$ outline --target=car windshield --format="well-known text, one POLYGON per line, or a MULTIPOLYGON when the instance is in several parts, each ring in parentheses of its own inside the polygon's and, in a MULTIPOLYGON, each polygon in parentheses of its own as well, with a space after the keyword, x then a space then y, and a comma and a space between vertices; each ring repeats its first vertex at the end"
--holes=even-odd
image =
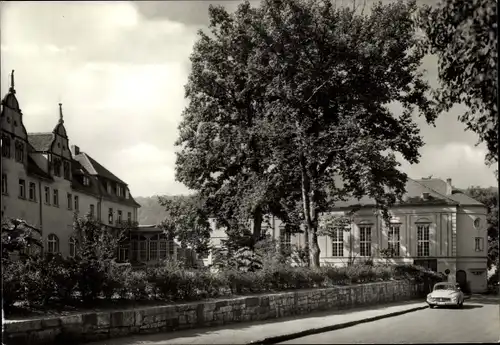
POLYGON ((439 290, 456 290, 455 286, 454 285, 444 284, 442 285, 437 285, 434 287, 434 291, 439 290))

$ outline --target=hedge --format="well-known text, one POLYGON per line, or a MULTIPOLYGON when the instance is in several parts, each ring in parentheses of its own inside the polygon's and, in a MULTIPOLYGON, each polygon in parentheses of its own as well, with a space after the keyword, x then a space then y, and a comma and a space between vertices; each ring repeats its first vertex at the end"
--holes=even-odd
POLYGON ((82 300, 88 305, 99 300, 125 299, 129 300, 190 301, 236 294, 256 293, 363 283, 396 279, 415 279, 419 281, 439 281, 442 277, 421 267, 410 265, 389 266, 385 265, 359 265, 344 267, 321 267, 316 269, 281 265, 266 268, 253 272, 244 272, 233 269, 229 269, 213 272, 207 269, 186 269, 178 265, 166 263, 162 266, 133 271, 131 267, 111 263, 107 265, 89 260, 79 262, 59 256, 48 255, 37 260, 17 261, 4 263, 3 283, 4 305, 7 313, 14 304, 24 304, 46 306, 55 303, 59 305, 72 305, 82 300))

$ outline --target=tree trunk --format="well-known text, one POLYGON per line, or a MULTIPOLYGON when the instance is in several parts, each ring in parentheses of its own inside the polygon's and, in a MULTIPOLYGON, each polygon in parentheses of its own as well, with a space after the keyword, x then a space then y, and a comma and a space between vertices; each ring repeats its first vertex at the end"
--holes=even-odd
POLYGON ((317 229, 318 227, 316 213, 315 192, 313 189, 311 192, 311 198, 309 206, 310 210, 309 223, 310 221, 311 245, 311 258, 312 266, 318 268, 320 265, 320 250, 318 240, 317 229))
POLYGON ((302 153, 300 162, 301 168, 302 192, 303 206, 304 210, 305 224, 305 250, 307 254, 307 266, 310 267, 311 259, 310 257, 309 238, 310 231, 312 227, 311 217, 310 210, 310 182, 307 174, 304 160, 302 153))
POLYGON ((254 245, 257 242, 261 239, 262 231, 262 224, 263 218, 262 209, 259 205, 254 212, 253 215, 253 241, 254 245))

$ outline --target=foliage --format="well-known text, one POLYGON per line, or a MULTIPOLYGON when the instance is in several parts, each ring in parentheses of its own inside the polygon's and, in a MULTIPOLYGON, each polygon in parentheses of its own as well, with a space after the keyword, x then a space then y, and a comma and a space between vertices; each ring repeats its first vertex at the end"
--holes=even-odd
POLYGON ((16 219, 8 218, 6 219, 2 219, 2 232, 1 236, 2 246, 2 259, 8 259, 10 255, 16 252, 24 256, 33 254, 32 247, 40 249, 42 248, 41 233, 39 229, 29 224, 25 221, 21 219, 16 219))
POLYGON ((211 229, 207 213, 204 209, 205 203, 204 199, 198 194, 194 195, 188 196, 162 197, 158 197, 159 202, 165 209, 167 215, 161 224, 161 227, 169 239, 178 239, 183 248, 193 248, 198 254, 206 254, 208 251, 208 247, 211 229))
POLYGON ((441 87, 434 93, 439 111, 447 111, 456 103, 463 103, 469 108, 459 118, 468 128, 478 134, 480 142, 485 142, 488 149, 486 160, 490 163, 498 162, 498 143, 497 72, 498 37, 497 28, 497 0, 472 0, 468 1, 452 0, 441 0, 436 7, 425 6, 421 9, 419 24, 426 37, 422 49, 438 56, 438 74, 441 87))
MULTIPOLYGON (((104 276, 98 298, 85 300, 85 306, 91 306, 103 299, 108 301, 118 298, 135 301, 141 301, 153 299, 167 301, 187 301, 218 297, 230 294, 258 293, 294 289, 335 286, 398 279, 416 279, 420 281, 431 280, 436 281, 440 278, 437 274, 416 266, 382 266, 356 265, 348 267, 323 267, 317 268, 295 267, 282 263, 264 265, 262 269, 251 271, 246 271, 229 267, 215 272, 205 269, 187 269, 179 264, 171 263, 156 267, 150 267, 145 270, 133 270, 130 266, 112 263, 111 268, 104 276)), ((12 305, 20 302, 49 307, 55 303, 60 306, 69 306, 77 304, 81 296, 70 293, 76 290, 85 293, 78 285, 83 277, 75 267, 75 260, 65 259, 57 255, 48 255, 42 260, 29 260, 12 262, 3 267, 4 287, 4 305, 8 314, 12 305)))
POLYGON ((488 247, 488 266, 489 270, 493 265, 499 266, 499 241, 498 204, 498 188, 484 188, 472 186, 463 192, 471 197, 484 204, 488 208, 487 221, 488 247))

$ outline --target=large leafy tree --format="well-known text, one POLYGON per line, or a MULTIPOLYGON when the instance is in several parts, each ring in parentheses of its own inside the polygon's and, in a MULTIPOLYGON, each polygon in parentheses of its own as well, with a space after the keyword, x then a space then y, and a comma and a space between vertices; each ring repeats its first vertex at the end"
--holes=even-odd
POLYGON ((2 259, 9 259, 11 253, 16 253, 16 252, 22 255, 29 255, 35 252, 32 248, 40 252, 43 246, 41 239, 41 230, 29 224, 25 220, 10 218, 6 218, 2 220, 2 231, 1 235, 2 247, 2 259))
POLYGON ((358 14, 353 8, 337 8, 330 1, 264 0, 260 8, 263 17, 255 27, 259 38, 252 56, 251 69, 253 77, 267 81, 265 99, 267 140, 272 153, 266 157, 269 165, 275 164, 282 173, 301 180, 302 202, 307 241, 311 246, 312 265, 318 266, 320 251, 318 243, 318 214, 348 196, 360 197, 366 195, 374 198, 387 220, 387 208, 403 195, 407 176, 398 170, 399 164, 394 153, 398 152, 410 163, 418 163, 418 149, 423 145, 417 125, 412 120, 412 111, 417 110, 431 122, 434 118, 433 106, 426 96, 429 86, 418 71, 423 55, 416 47, 419 39, 415 34, 413 17, 417 9, 414 0, 407 3, 400 1, 388 5, 376 4, 369 15, 358 14), (399 102, 402 112, 394 115, 386 106, 392 102, 399 102))
POLYGON ((265 214, 271 212, 286 218, 287 213, 282 206, 280 197, 285 187, 289 187, 290 183, 279 183, 266 172, 262 162, 267 150, 262 144, 257 125, 263 113, 261 101, 266 84, 264 80, 249 75, 248 62, 256 43, 253 25, 257 20, 258 11, 254 9, 246 2, 239 6, 235 13, 230 14, 222 7, 209 7, 210 24, 208 33, 201 31, 191 56, 192 69, 185 90, 189 103, 183 114, 183 119, 179 127, 179 137, 176 144, 182 148, 177 155, 176 168, 176 178, 190 188, 199 192, 206 200, 206 207, 217 220, 219 225, 226 228, 236 236, 244 235, 249 226, 249 220, 253 220, 253 243, 261 238, 261 225, 265 214))
POLYGON ((200 254, 206 254, 208 250, 211 230, 208 215, 205 209, 205 200, 197 194, 196 195, 165 197, 159 197, 159 203, 165 208, 167 215, 161 225, 162 229, 169 239, 177 239, 183 248, 189 248, 193 249, 200 254))
POLYGON ((498 240, 499 236, 498 227, 498 188, 483 188, 474 186, 469 188, 464 192, 471 197, 483 203, 488 209, 487 222, 488 226, 487 230, 488 236, 488 268, 490 268, 494 265, 499 266, 499 247, 498 240))
POLYGON ((456 103, 465 104, 469 109, 458 117, 468 128, 478 134, 480 142, 485 142, 488 149, 487 162, 494 163, 498 161, 498 140, 497 136, 498 128, 497 87, 497 57, 498 51, 497 4, 497 0, 441 0, 436 7, 424 6, 420 14, 420 26, 425 34, 426 40, 423 46, 429 53, 436 54, 438 58, 440 87, 435 93, 439 111, 448 110, 456 103))

